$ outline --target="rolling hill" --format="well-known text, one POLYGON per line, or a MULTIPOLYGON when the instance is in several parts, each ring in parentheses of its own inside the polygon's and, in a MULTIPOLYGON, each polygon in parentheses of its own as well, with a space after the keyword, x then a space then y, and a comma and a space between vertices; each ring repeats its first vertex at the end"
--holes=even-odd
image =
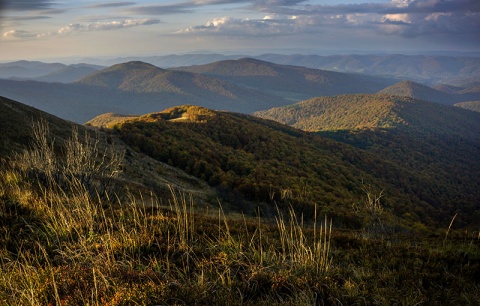
MULTIPOLYGON (((220 112, 194 106, 183 106, 120 121, 117 116, 111 116, 113 125, 103 118, 100 122, 104 126, 109 126, 128 144, 137 150, 163 162, 170 164, 204 180, 217 189, 223 200, 247 212, 260 205, 267 214, 272 212, 275 204, 284 207, 291 205, 304 211, 306 217, 311 213, 315 203, 324 211, 346 226, 359 226, 350 206, 363 198, 365 183, 377 191, 384 190, 387 195, 384 203, 395 217, 409 224, 417 222, 431 225, 446 222, 457 212, 464 225, 470 224, 480 211, 477 204, 480 197, 478 163, 474 156, 479 153, 478 138, 471 140, 468 134, 458 140, 452 136, 438 144, 439 136, 426 141, 423 134, 400 134, 385 146, 393 146, 398 139, 403 141, 382 153, 383 142, 393 134, 360 144, 347 137, 333 140, 334 136, 308 133, 271 121, 240 114, 220 112), (452 155, 459 148, 469 150, 452 159, 452 155), (414 165, 417 157, 419 165, 414 165), (460 147, 453 147, 464 142, 460 147)), ((478 134, 478 116, 471 119, 471 134, 478 134)), ((416 118, 404 118, 414 126, 416 118)), ((471 112, 459 110, 462 114, 471 112)), ((462 134, 464 129, 457 131, 462 134)))
POLYGON ((458 101, 456 99, 457 97, 449 94, 415 82, 411 81, 402 81, 386 88, 377 93, 384 94, 395 95, 409 97, 423 100, 433 102, 444 104, 451 105, 458 101))
MULTIPOLYGON (((316 131, 320 135, 349 144, 399 166, 421 178, 420 185, 433 179, 437 183, 423 187, 418 192, 421 198, 434 206, 447 205, 452 213, 468 206, 478 210, 478 202, 469 197, 477 193, 480 176, 480 164, 477 157, 480 152, 480 114, 457 108, 405 97, 375 94, 377 95, 348 95, 333 97, 316 98, 289 106, 256 113, 260 117, 278 121, 292 126, 310 131, 316 131), (433 198, 425 194, 429 190, 442 189, 450 191, 442 196, 433 198), (462 197, 461 192, 468 196, 463 200, 458 200, 462 197), (447 203, 455 197, 458 201, 447 203)), ((399 180, 399 184, 407 190, 411 188, 410 183, 399 180)))
POLYGON ((365 75, 357 75, 320 70, 296 66, 286 66, 249 58, 235 60, 226 60, 204 65, 176 68, 178 70, 194 72, 222 79, 235 84, 267 92, 282 97, 297 101, 317 96, 323 96, 339 94, 356 93, 372 93, 394 83, 393 80, 365 75))

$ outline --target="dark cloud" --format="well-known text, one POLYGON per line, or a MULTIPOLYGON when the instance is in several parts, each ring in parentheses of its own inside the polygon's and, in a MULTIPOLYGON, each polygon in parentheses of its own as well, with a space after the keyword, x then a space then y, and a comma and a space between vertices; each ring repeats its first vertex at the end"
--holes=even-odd
POLYGON ((118 7, 131 6, 136 4, 136 2, 112 2, 108 3, 102 3, 90 5, 86 6, 86 8, 114 8, 118 7))
POLYGON ((427 13, 450 12, 480 12, 480 1, 476 0, 414 0, 409 2, 404 5, 390 5, 388 9, 384 13, 427 13))
POLYGON ((3 0, 3 9, 10 10, 26 11, 31 10, 39 10, 48 9, 52 8, 55 4, 55 2, 53 1, 37 0, 3 0))
POLYGON ((170 5, 158 5, 140 6, 129 8, 124 11, 131 14, 152 15, 164 15, 184 13, 190 13, 194 12, 191 5, 179 4, 174 4, 170 5))
POLYGON ((251 3, 251 1, 245 0, 193 0, 174 4, 160 5, 149 5, 133 7, 124 11, 132 14, 155 15, 180 14, 189 13, 193 13, 195 9, 204 6, 219 5, 239 3, 251 3))
POLYGON ((303 2, 306 2, 306 0, 255 0, 257 1, 253 1, 254 6, 263 7, 269 7, 288 6, 293 6, 303 2))
POLYGON ((125 16, 109 15, 91 15, 87 16, 83 16, 79 17, 78 18, 79 21, 88 22, 100 22, 108 20, 115 20, 128 19, 132 19, 132 17, 125 16))
POLYGON ((436 40, 440 43, 457 42, 462 41, 459 37, 463 38, 464 43, 480 45, 480 0, 393 0, 389 3, 367 3, 328 5, 317 5, 299 0, 259 0, 250 2, 250 9, 265 13, 269 19, 237 19, 228 17, 213 19, 204 25, 194 26, 179 31, 179 33, 196 35, 253 36, 285 36, 334 32, 338 30, 349 31, 354 35, 358 32, 373 37, 380 35, 396 36, 409 39, 419 37, 433 41, 436 40))
POLYGON ((46 19, 50 19, 52 17, 41 15, 35 15, 33 16, 24 16, 8 17, 4 19, 7 21, 14 21, 16 22, 21 21, 38 20, 46 19))

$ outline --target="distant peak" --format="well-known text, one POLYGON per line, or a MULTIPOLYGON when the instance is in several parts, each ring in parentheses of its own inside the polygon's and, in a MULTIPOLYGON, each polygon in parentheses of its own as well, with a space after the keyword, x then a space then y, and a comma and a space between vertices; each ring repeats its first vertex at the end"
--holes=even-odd
POLYGON ((145 62, 139 61, 129 61, 131 62, 127 62, 115 65, 113 66, 128 67, 137 67, 148 68, 146 67, 152 68, 156 68, 160 69, 160 68, 151 64, 145 62))

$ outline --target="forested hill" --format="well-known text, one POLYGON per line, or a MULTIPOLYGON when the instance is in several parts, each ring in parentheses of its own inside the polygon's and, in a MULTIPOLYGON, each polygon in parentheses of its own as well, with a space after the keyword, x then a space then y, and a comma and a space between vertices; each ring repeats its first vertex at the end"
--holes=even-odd
POLYGON ((412 81, 401 81, 378 92, 381 94, 388 94, 393 95, 404 96, 423 100, 433 102, 450 105, 454 104, 459 99, 463 99, 457 95, 452 95, 448 93, 440 91, 422 84, 417 83, 412 81))
MULTIPOLYGON (((359 220, 351 206, 364 200, 366 187, 377 193, 384 191, 386 195, 382 203, 394 217, 400 218, 398 222, 411 225, 415 223, 434 225, 442 224, 451 218, 451 214, 458 210, 463 222, 469 223, 478 209, 473 203, 480 203, 480 190, 476 172, 467 185, 457 184, 455 176, 430 176, 348 144, 304 132, 273 122, 245 115, 215 111, 193 106, 182 106, 120 122, 115 125, 114 129, 124 141, 136 150, 201 178, 216 188, 226 201, 247 212, 262 204, 265 211, 273 211, 276 204, 283 207, 291 205, 307 213, 313 211, 315 204, 325 213, 344 225, 352 227, 359 226, 359 220)), ((443 167, 437 173, 445 173, 443 167)))
MULTIPOLYGON (((352 145, 359 149, 372 153, 385 161, 389 161, 410 172, 420 179, 415 188, 421 188, 416 193, 422 200, 435 206, 448 206, 451 214, 469 207, 475 211, 478 219, 480 207, 478 200, 480 184, 480 163, 478 159, 480 152, 480 114, 467 110, 405 97, 382 95, 351 95, 317 98, 289 106, 256 113, 258 116, 279 121, 305 130, 316 131, 321 135, 352 145), (443 195, 432 196, 427 194, 433 190, 444 190, 443 195), (432 186, 428 183, 436 181, 432 186)), ((401 184, 405 190, 411 190, 412 184, 402 181, 401 184)))
POLYGON ((466 137, 479 140, 480 118, 478 114, 454 107, 424 101, 407 97, 382 94, 357 94, 353 95, 343 95, 328 97, 319 97, 300 102, 295 104, 254 113, 258 117, 269 119, 307 131, 359 130, 385 128, 408 128, 420 132, 445 133, 457 137, 466 137))

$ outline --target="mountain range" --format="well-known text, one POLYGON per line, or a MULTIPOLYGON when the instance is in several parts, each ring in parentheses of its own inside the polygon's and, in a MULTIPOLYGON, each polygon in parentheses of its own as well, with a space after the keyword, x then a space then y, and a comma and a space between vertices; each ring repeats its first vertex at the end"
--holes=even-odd
POLYGON ((229 82, 249 88, 265 91, 269 93, 295 101, 307 98, 345 93, 369 93, 378 91, 394 83, 394 80, 364 75, 358 75, 321 70, 295 66, 280 65, 255 59, 247 58, 243 58, 245 59, 221 61, 209 64, 185 67, 175 69, 197 73, 225 80, 229 82))
POLYGON ((195 65, 203 65, 219 61, 230 60, 236 60, 247 57, 283 65, 290 65, 341 72, 367 74, 402 80, 412 80, 426 85, 449 84, 462 86, 470 82, 478 80, 480 73, 480 60, 479 56, 457 55, 453 56, 445 55, 404 55, 400 54, 358 55, 330 55, 326 56, 293 54, 294 55, 274 54, 265 54, 254 56, 250 56, 238 54, 234 55, 208 54, 187 54, 183 55, 172 55, 141 57, 131 57, 102 60, 90 58, 81 59, 81 61, 106 66, 131 61, 143 61, 164 68, 170 68, 195 65))
MULTIPOLYGON (((469 83, 477 81, 480 75, 480 58, 476 56, 458 55, 454 56, 440 55, 411 55, 391 54, 369 55, 331 55, 327 56, 313 55, 299 55, 267 54, 252 56, 239 54, 233 55, 211 54, 186 54, 182 55, 172 54, 171 55, 140 57, 124 57, 108 59, 84 58, 76 60, 94 66, 95 70, 99 68, 132 61, 142 61, 163 68, 169 68, 208 64, 220 61, 241 59, 247 57, 283 65, 301 66, 310 68, 341 72, 367 74, 402 80, 410 80, 431 86, 439 84, 448 84, 458 86, 463 86, 469 83)), ((48 65, 52 67, 46 72, 39 64, 47 63, 19 61, 11 63, 0 63, 0 78, 9 78, 13 77, 30 78, 42 76, 64 68, 63 64, 53 63, 48 65), (4 66, 16 66, 17 72, 12 69, 4 70, 4 66), (29 62, 28 71, 25 66, 29 62)))
POLYGON ((69 83, 77 80, 94 72, 104 68, 103 66, 82 63, 67 65, 59 63, 46 63, 35 61, 26 61, 19 61, 7 63, 0 63, 0 79, 29 80, 48 82, 69 83))
POLYGON ((84 77, 75 82, 66 84, 31 81, 0 80, 0 95, 25 103, 66 119, 83 123, 102 113, 111 112, 127 114, 142 114, 184 103, 199 105, 215 109, 246 113, 288 104, 319 95, 341 94, 355 92, 374 92, 394 83, 391 80, 369 76, 353 75, 289 66, 284 66, 251 59, 243 59, 236 61, 219 62, 209 66, 197 66, 190 69, 206 73, 189 72, 187 68, 180 70, 167 70, 142 62, 130 62, 111 66, 84 77), (207 73, 203 70, 214 67, 217 73, 207 73), (239 70, 231 75, 218 73, 220 71, 233 71, 239 70))

